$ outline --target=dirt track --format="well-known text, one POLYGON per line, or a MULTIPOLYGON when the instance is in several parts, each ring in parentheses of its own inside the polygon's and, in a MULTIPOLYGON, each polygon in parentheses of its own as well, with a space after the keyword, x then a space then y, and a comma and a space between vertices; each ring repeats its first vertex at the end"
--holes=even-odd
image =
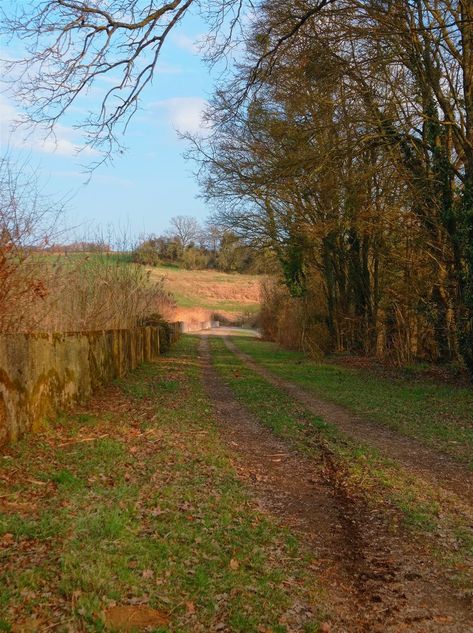
MULTIPOLYGON (((213 401, 222 436, 231 450, 240 476, 248 481, 261 505, 283 523, 298 532, 302 541, 314 557, 314 564, 328 595, 331 613, 335 614, 331 623, 333 632, 343 633, 413 633, 445 631, 452 633, 473 633, 473 615, 470 604, 447 588, 441 571, 436 568, 420 547, 401 532, 390 529, 390 518, 386 511, 373 512, 362 499, 350 497, 340 482, 336 468, 326 454, 322 471, 310 460, 300 455, 262 426, 233 396, 229 388, 220 380, 212 366, 207 335, 203 332, 200 353, 206 387, 213 401)), ((252 364, 254 369, 282 388, 289 387, 252 364)), ((291 388, 287 389, 296 397, 302 395, 291 388)))
POLYGON ((473 506, 473 472, 462 464, 445 454, 430 448, 415 439, 400 435, 381 425, 375 424, 352 413, 340 406, 320 399, 296 385, 276 376, 253 360, 250 356, 237 349, 231 340, 225 334, 224 341, 229 349, 255 372, 302 403, 310 412, 333 424, 350 437, 374 447, 383 455, 397 461, 424 479, 434 483, 438 487, 453 492, 469 506, 473 506))

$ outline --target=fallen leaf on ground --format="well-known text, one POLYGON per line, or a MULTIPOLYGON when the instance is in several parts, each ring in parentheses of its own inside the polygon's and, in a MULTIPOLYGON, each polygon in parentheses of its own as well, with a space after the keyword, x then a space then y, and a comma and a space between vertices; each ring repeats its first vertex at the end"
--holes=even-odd
POLYGON ((47 485, 47 482, 41 481, 34 479, 29 478, 27 481, 36 485, 45 486, 47 485))
POLYGON ((14 537, 12 533, 6 533, 1 537, 0 542, 3 544, 9 544, 13 542, 14 541, 14 537))
POLYGON ((233 558, 230 560, 229 567, 233 570, 238 570, 239 566, 239 561, 233 558))
POLYGON ((193 602, 191 601, 187 602, 186 603, 186 609, 188 614, 194 614, 195 612, 195 606, 193 602))
POLYGON ((168 615, 162 612, 143 605, 135 606, 125 605, 123 606, 117 606, 110 608, 105 611, 104 616, 106 626, 119 631, 130 631, 143 629, 147 627, 168 625, 169 619, 168 615))
POLYGON ((12 633, 35 633, 41 629, 41 623, 37 618, 33 617, 34 618, 28 619, 13 625, 12 630, 11 628, 12 633))

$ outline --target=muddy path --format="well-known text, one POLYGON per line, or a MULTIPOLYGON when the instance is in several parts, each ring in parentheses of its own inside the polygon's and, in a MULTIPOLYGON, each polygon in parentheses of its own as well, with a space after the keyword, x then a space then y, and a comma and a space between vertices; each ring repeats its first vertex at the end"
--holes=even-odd
POLYGON ((253 371, 297 400, 309 411, 335 426, 349 437, 374 447, 385 457, 395 460, 415 474, 439 488, 455 493, 457 497, 470 506, 473 506, 473 472, 465 465, 458 462, 448 455, 427 446, 414 438, 403 436, 381 425, 365 419, 336 404, 322 400, 295 384, 276 376, 245 353, 239 350, 228 336, 223 336, 226 346, 253 371))
POLYGON ((452 633, 473 633, 473 614, 471 604, 447 590, 442 572, 434 567, 419 545, 410 541, 402 534, 391 529, 386 511, 375 511, 359 498, 351 498, 340 483, 336 467, 328 454, 323 457, 324 467, 301 455, 263 426, 234 396, 212 367, 208 338, 203 335, 199 352, 205 386, 212 401, 222 438, 229 447, 239 475, 247 481, 263 509, 276 517, 282 523, 298 533, 300 540, 313 557, 313 564, 324 588, 331 617, 331 632, 336 633, 430 633, 442 631, 452 633))

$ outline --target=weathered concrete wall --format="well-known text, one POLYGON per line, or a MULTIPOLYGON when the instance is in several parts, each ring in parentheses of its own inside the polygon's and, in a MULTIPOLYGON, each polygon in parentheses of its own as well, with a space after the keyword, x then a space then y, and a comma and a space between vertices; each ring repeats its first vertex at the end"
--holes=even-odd
POLYGON ((117 330, 60 334, 21 334, 0 336, 0 444, 13 440, 30 431, 38 430, 45 419, 77 403, 86 401, 97 387, 125 374, 145 361, 153 361, 179 337, 181 324, 176 323, 163 326, 149 326, 128 330, 117 330))

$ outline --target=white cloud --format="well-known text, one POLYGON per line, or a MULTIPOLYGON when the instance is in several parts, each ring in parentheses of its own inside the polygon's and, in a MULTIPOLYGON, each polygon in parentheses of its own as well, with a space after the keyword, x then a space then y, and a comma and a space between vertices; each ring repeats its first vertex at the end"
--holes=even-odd
POLYGON ((204 130, 207 126, 203 119, 203 115, 208 103, 206 100, 200 97, 176 97, 158 101, 151 104, 152 108, 164 111, 166 117, 168 121, 178 132, 183 133, 187 132, 194 133, 204 130))
POLYGON ((162 61, 158 61, 157 69, 157 73, 163 75, 177 75, 183 73, 183 69, 179 66, 167 63, 162 61))
POLYGON ((61 156, 72 157, 79 155, 87 157, 97 156, 98 152, 89 146, 81 145, 74 141, 75 132, 73 129, 57 124, 54 133, 45 138, 40 135, 33 135, 24 139, 22 146, 33 150, 50 154, 56 154, 61 156))
POLYGON ((204 45, 207 38, 206 34, 201 34, 192 38, 184 33, 173 33, 172 40, 177 47, 188 52, 192 54, 197 55, 201 54, 203 45, 204 45))
POLYGON ((16 148, 63 156, 72 157, 81 154, 88 157, 98 155, 97 151, 77 142, 77 132, 72 128, 58 124, 55 128, 55 133, 46 135, 38 129, 27 130, 16 124, 24 119, 24 114, 15 108, 5 96, 0 93, 0 146, 16 148))

